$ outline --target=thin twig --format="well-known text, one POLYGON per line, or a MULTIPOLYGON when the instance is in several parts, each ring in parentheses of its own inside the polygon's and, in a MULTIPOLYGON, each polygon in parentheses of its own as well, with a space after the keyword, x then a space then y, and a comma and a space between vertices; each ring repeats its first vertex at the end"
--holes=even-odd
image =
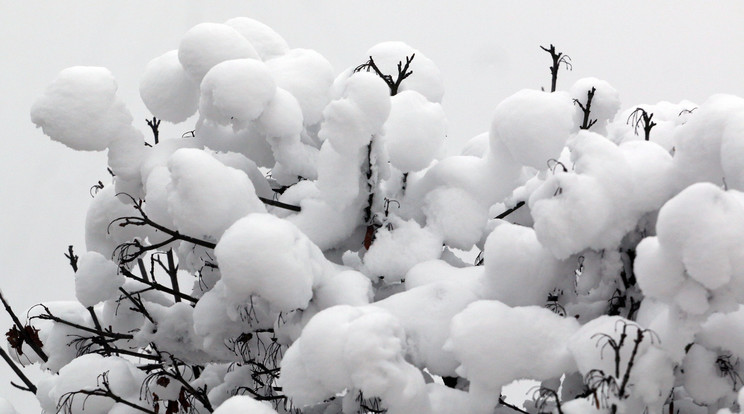
POLYGON ((26 388, 20 387, 14 384, 18 388, 36 394, 37 388, 28 378, 12 359, 9 356, 1 346, 0 348, 0 355, 21 380, 26 384, 26 388))

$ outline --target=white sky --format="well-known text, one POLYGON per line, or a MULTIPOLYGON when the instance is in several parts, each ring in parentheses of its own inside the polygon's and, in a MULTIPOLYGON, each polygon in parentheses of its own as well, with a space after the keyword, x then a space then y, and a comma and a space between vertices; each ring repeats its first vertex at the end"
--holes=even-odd
MULTIPOLYGON (((47 138, 30 123, 29 106, 61 69, 75 65, 107 66, 119 80, 119 95, 127 102, 137 125, 145 131, 144 117, 149 116, 138 96, 138 79, 148 60, 177 47, 181 35, 195 24, 205 21, 221 22, 236 16, 249 16, 272 26, 292 47, 313 48, 328 58, 337 72, 364 62, 366 50, 377 42, 399 39, 420 50, 441 68, 445 84, 444 106, 449 120, 449 149, 454 150, 465 140, 489 128, 490 115, 498 102, 522 88, 549 87, 549 57, 537 46, 552 43, 573 58, 573 72, 561 72, 557 88, 566 89, 578 78, 591 76, 606 80, 619 91, 624 107, 664 100, 675 102, 685 99, 700 103, 712 94, 723 92, 744 96, 744 2, 738 0, 709 2, 681 0, 667 1, 625 0, 621 2, 575 1, 376 1, 173 1, 26 1, 0 0, 0 135, 4 148, 0 156, 0 264, 0 287, 19 312, 40 301, 74 298, 73 274, 62 254, 71 243, 82 253, 84 246, 84 220, 89 188, 100 179, 107 180, 105 154, 75 152, 47 138)), ((39 412, 32 399, 6 384, 15 377, 7 367, 0 364, 0 395, 10 399, 21 413, 39 412)), ((165 128, 166 138, 191 129, 189 125, 165 128)), ((4 314, 0 316, 0 329, 4 334, 11 322, 4 314)))

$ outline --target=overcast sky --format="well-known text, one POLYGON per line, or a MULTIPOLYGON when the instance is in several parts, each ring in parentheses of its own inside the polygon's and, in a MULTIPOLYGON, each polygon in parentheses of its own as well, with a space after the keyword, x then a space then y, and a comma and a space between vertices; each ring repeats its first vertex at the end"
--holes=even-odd
MULTIPOLYGON (((520 89, 549 87, 549 58, 538 46, 552 43, 572 57, 573 72, 562 72, 557 87, 567 89, 578 78, 592 76, 609 81, 620 93, 624 108, 643 103, 690 100, 699 104, 714 93, 744 94, 744 2, 740 1, 518 1, 308 1, 125 1, 26 1, 0 0, 0 111, 2 148, 0 167, 0 264, 0 287, 19 312, 40 301, 74 299, 73 274, 63 255, 68 244, 74 244, 80 253, 84 250, 84 220, 90 186, 107 178, 105 153, 78 153, 48 139, 30 123, 29 110, 32 102, 61 69, 75 65, 108 66, 119 82, 119 93, 135 117, 135 125, 145 130, 144 118, 149 115, 139 99, 138 80, 147 61, 177 47, 182 34, 200 21, 222 22, 234 16, 249 16, 270 25, 294 47, 315 49, 328 58, 337 72, 365 61, 365 51, 378 42, 397 39, 408 43, 433 60, 442 71, 446 90, 443 104, 449 120, 449 151, 453 151, 468 138, 487 130, 495 104, 520 89)), ((8 368, 0 365, 0 395, 9 398, 21 413, 38 412, 31 400, 6 384, 14 376, 8 368)), ((193 123, 165 128, 166 139, 191 129, 193 123)), ((8 317, 1 315, 0 326, 3 332, 10 326, 8 317)))

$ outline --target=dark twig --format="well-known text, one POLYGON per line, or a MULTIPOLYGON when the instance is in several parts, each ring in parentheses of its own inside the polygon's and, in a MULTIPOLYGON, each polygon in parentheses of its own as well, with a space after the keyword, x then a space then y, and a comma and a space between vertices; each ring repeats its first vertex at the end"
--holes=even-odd
POLYGON ((170 278, 172 287, 174 292, 173 296, 175 302, 180 302, 181 298, 177 275, 178 267, 175 263, 174 259, 173 250, 169 249, 166 255, 167 255, 168 267, 167 272, 170 278))
POLYGON ((132 302, 135 307, 134 311, 135 310, 140 313, 145 317, 152 323, 155 325, 157 324, 151 316, 140 299, 135 297, 120 286, 119 290, 132 302))
POLYGON ((503 219, 521 207, 525 205, 525 201, 520 201, 513 207, 501 213, 494 218, 496 219, 503 219))
POLYGON ((159 144, 159 127, 162 121, 153 116, 152 120, 147 119, 145 120, 148 126, 151 128, 153 135, 155 145, 159 144))
POLYGON ((37 388, 28 378, 12 359, 9 356, 1 346, 0 348, 0 357, 2 357, 10 367, 16 374, 24 383, 27 387, 22 387, 12 383, 16 388, 36 394, 37 388))
POLYGON ((99 375, 99 381, 98 388, 91 390, 82 390, 66 393, 61 397, 57 407, 58 412, 64 410, 69 413, 71 412, 74 397, 78 395, 85 395, 86 400, 90 396, 97 396, 109 398, 114 401, 148 414, 157 414, 156 411, 140 406, 125 399, 116 394, 111 390, 108 378, 108 371, 107 371, 99 375))
POLYGON ((363 70, 369 71, 371 70, 375 72, 379 77, 385 81, 389 88, 391 96, 395 96, 398 92, 401 85, 404 80, 414 73, 410 68, 411 63, 415 57, 415 52, 410 56, 405 56, 405 64, 403 61, 399 61, 397 65, 397 78, 394 80, 392 75, 382 73, 378 66, 376 64, 372 56, 369 56, 369 60, 363 64, 358 66, 354 70, 354 72, 359 72, 363 70))
POLYGON ((580 129, 589 130, 597 121, 598 119, 590 120, 589 115, 590 117, 591 107, 592 101, 596 91, 596 87, 592 87, 587 93, 587 98, 586 105, 582 104, 577 98, 573 100, 575 104, 579 106, 583 113, 583 120, 580 129))
POLYGON ((133 335, 111 332, 92 328, 71 322, 58 317, 52 314, 49 308, 42 304, 38 305, 44 309, 45 313, 33 317, 33 318, 43 320, 48 320, 72 327, 82 331, 94 334, 98 336, 111 338, 118 340, 120 339, 125 340, 133 339, 133 335))
POLYGON ((78 262, 79 256, 75 255, 73 249, 73 245, 69 245, 68 248, 68 253, 65 254, 65 256, 69 261, 72 268, 74 272, 78 272, 78 262))
POLYGON ((301 207, 299 206, 288 204, 278 201, 262 197, 258 197, 260 201, 261 201, 265 204, 285 209, 292 211, 300 212, 301 211, 301 207))
POLYGON ((552 64, 549 68, 551 75, 551 92, 555 92, 557 84, 558 71, 561 63, 563 63, 567 70, 572 70, 571 58, 569 56, 559 52, 556 52, 555 46, 551 43, 548 49, 540 45, 540 48, 551 55, 552 64))
POLYGON ((129 225, 140 226, 150 226, 170 236, 174 239, 183 241, 208 248, 213 250, 216 245, 215 243, 195 238, 190 236, 184 235, 177 231, 168 228, 157 223, 150 219, 144 211, 142 203, 142 200, 137 200, 125 193, 120 193, 116 195, 124 195, 128 197, 132 200, 134 209, 139 213, 140 217, 131 216, 118 218, 112 221, 109 225, 110 226, 116 223, 121 227, 125 227, 129 225))
POLYGON ((516 406, 506 402, 502 395, 499 399, 499 403, 513 410, 523 414, 530 414, 530 413, 524 410, 519 408, 516 406))
POLYGON ((179 297, 195 304, 199 300, 189 295, 179 292, 161 284, 145 279, 134 274, 130 271, 123 267, 120 267, 120 272, 126 277, 137 281, 148 286, 153 289, 159 291, 173 295, 177 295, 179 297))
POLYGON ((631 113, 626 123, 632 124, 634 127, 634 133, 638 136, 638 127, 642 125, 644 132, 646 141, 650 141, 650 133, 652 128, 657 125, 652 119, 654 115, 653 113, 649 113, 642 108, 638 107, 631 113))

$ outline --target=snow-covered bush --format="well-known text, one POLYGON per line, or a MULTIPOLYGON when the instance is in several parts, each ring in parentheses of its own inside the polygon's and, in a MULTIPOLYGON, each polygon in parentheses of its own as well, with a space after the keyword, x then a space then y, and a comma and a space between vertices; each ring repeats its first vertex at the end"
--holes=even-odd
MULTIPOLYGON (((87 213, 84 253, 66 252, 75 275, 76 301, 38 304, 21 320, 3 297, 4 306, 15 319, 2 354, 47 413, 407 413, 654 413, 741 412, 744 395, 744 116, 744 99, 717 94, 695 110, 691 103, 632 106, 621 112, 619 93, 605 81, 584 77, 566 91, 521 90, 497 105, 487 132, 470 140, 461 155, 444 157, 442 147, 447 134, 442 76, 435 64, 420 51, 401 42, 383 42, 358 55, 359 65, 337 71, 317 51, 291 48, 273 29, 246 17, 219 23, 203 23, 187 31, 177 48, 151 60, 141 77, 140 96, 154 118, 147 122, 155 136, 154 145, 147 144, 120 98, 114 76, 105 68, 75 67, 63 70, 31 108, 31 119, 49 137, 75 150, 108 151, 113 183, 100 185, 87 213), (519 379, 538 381, 532 400, 517 407, 503 400, 502 388, 519 379), (195 114, 199 116, 183 137, 158 137, 159 121, 181 123, 195 114), (35 384, 18 367, 33 364, 45 372, 35 384)), ((571 61, 551 44, 553 90, 559 67, 571 61)), ((0 399, 0 413, 17 412, 0 399)))

